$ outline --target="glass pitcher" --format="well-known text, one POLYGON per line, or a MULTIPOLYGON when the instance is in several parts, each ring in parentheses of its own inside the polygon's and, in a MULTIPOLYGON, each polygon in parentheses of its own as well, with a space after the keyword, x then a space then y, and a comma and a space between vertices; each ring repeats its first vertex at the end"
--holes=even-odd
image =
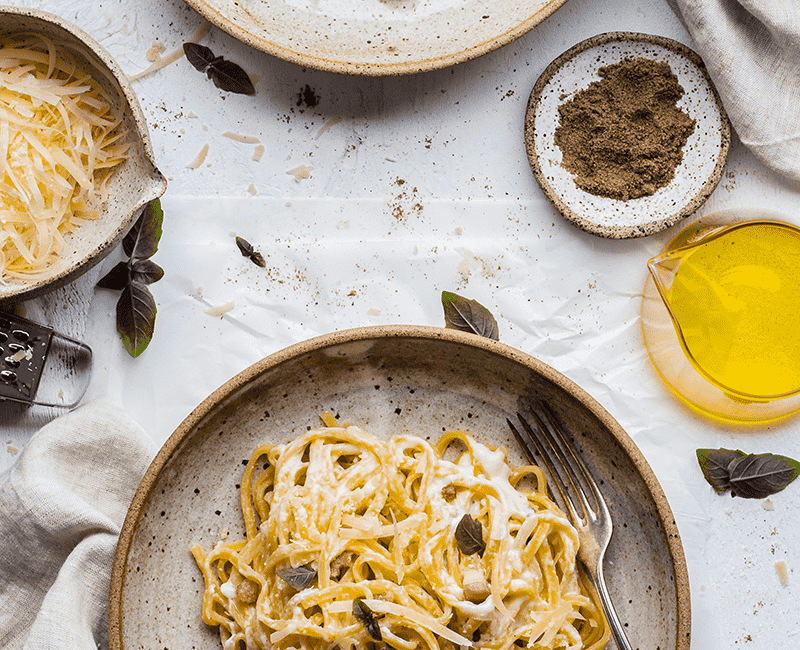
POLYGON ((800 411, 800 229, 772 212, 748 210, 731 210, 710 215, 693 223, 671 240, 661 254, 648 261, 649 276, 643 293, 642 326, 646 346, 654 366, 669 388, 694 411, 727 423, 760 424, 774 421, 800 411))

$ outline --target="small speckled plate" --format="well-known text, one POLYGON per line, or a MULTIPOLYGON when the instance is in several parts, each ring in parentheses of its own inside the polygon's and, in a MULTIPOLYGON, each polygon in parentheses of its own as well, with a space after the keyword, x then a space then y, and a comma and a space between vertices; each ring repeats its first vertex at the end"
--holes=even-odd
POLYGON ((514 417, 519 399, 533 395, 546 399, 569 426, 592 469, 604 478, 603 489, 614 519, 615 530, 606 561, 606 576, 613 600, 635 648, 689 650, 690 613, 688 576, 678 531, 664 493, 639 450, 617 422, 589 395, 549 366, 503 343, 450 329, 412 326, 380 326, 337 332, 301 343, 265 358, 222 386, 194 410, 165 443, 147 472, 133 500, 122 529, 113 568, 109 606, 109 634, 111 650, 166 649, 220 650, 218 630, 204 625, 201 615, 203 579, 188 549, 193 542, 209 549, 227 529, 234 538, 244 536, 238 488, 246 460, 258 443, 284 443, 320 424, 319 414, 326 409, 384 438, 398 433, 418 435, 435 440, 447 429, 460 428, 490 445, 505 445, 511 463, 518 466, 525 461, 505 422, 514 417))
POLYGON ((109 95, 124 107, 124 125, 129 134, 130 146, 128 157, 111 175, 108 182, 109 198, 101 207, 99 219, 84 222, 71 234, 66 237, 67 247, 60 252, 58 261, 40 274, 23 279, 10 278, 0 285, 0 302, 11 303, 31 298, 55 289, 73 280, 104 259, 127 232, 147 202, 161 196, 166 190, 167 182, 156 166, 144 116, 135 93, 122 70, 107 51, 82 30, 57 16, 37 10, 0 6, 0 35, 27 32, 39 33, 66 47, 77 60, 82 62, 109 95))
POLYGON ((244 2, 237 0, 184 0, 212 23, 248 45, 282 59, 308 67, 346 74, 376 76, 409 74, 443 68, 474 58, 503 46, 529 31, 560 7, 567 0, 357 0, 260 0, 244 2))
POLYGON ((614 32, 599 35, 579 43, 553 61, 538 79, 530 95, 525 118, 524 133, 528 158, 534 175, 547 197, 564 217, 575 225, 593 234, 609 238, 629 238, 650 235, 673 225, 695 212, 711 194, 721 179, 730 146, 730 125, 715 88, 700 57, 686 46, 667 38, 630 32, 614 32), (628 58, 644 58, 667 63, 685 91, 676 105, 696 121, 695 129, 683 148, 683 158, 671 183, 650 196, 624 201, 590 194, 577 186, 571 173, 562 166, 562 152, 553 139, 559 122, 559 106, 600 78, 597 71, 602 67, 620 62, 628 58))

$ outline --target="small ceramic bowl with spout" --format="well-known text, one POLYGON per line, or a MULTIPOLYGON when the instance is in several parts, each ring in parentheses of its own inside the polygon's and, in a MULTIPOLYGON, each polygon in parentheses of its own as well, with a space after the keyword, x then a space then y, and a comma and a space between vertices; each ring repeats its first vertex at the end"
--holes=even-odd
POLYGON ((0 7, 0 39, 26 33, 41 35, 66 51, 102 88, 114 107, 122 109, 122 128, 126 134, 129 146, 126 159, 110 174, 107 184, 107 197, 99 207, 99 217, 84 221, 71 232, 65 235, 66 245, 58 254, 57 261, 42 271, 23 277, 4 277, 0 283, 0 304, 7 306, 46 293, 75 279, 107 256, 130 228, 148 202, 161 196, 166 191, 167 181, 156 166, 144 116, 125 74, 107 51, 82 30, 57 16, 33 9, 0 7))

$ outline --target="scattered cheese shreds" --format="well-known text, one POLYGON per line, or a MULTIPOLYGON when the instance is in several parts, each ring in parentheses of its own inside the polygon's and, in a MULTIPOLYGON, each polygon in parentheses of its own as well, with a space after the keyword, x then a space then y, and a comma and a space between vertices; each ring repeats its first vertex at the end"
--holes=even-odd
MULTIPOLYGON (((163 57, 159 57, 154 63, 140 73, 129 77, 129 81, 135 81, 145 77, 179 59, 185 55, 182 45, 163 57)), ((188 37, 187 41, 196 43, 209 31, 211 24, 208 20, 204 20, 195 32, 188 37)))
POLYGON ((122 126, 124 107, 117 99, 111 97, 67 49, 42 36, 27 34, 0 40, 0 210, 0 282, 12 277, 26 277, 40 273, 58 261, 58 254, 66 244, 64 236, 75 230, 83 219, 97 218, 107 194, 107 178, 126 157, 128 149, 127 134, 122 126))
POLYGON ((234 309, 235 305, 234 301, 231 301, 216 307, 212 307, 205 310, 205 313, 212 315, 222 315, 234 309))
POLYGON ((208 143, 205 143, 193 160, 187 163, 186 167, 190 169, 196 169, 200 167, 205 160, 209 149, 208 143))
POLYGON ((333 127, 335 125, 341 121, 341 117, 335 117, 322 126, 315 137, 318 138, 333 127))
POLYGON ((258 163, 261 159, 265 151, 264 145, 259 144, 255 147, 252 159, 258 163))
POLYGON ((162 42, 155 40, 152 44, 150 48, 146 51, 146 56, 147 60, 153 62, 157 62, 161 60, 161 54, 166 50, 166 46, 162 42))
POLYGON ((775 568, 779 578, 780 584, 783 586, 788 586, 789 579, 788 574, 788 569, 786 564, 784 560, 779 560, 775 562, 775 568))
POLYGON ((254 136, 250 136, 229 131, 225 131, 222 135, 227 138, 240 142, 250 144, 256 144, 260 142, 259 138, 254 136))
POLYGON ((296 182, 300 182, 300 180, 310 178, 313 167, 305 164, 300 165, 287 171, 287 174, 294 176, 296 182))

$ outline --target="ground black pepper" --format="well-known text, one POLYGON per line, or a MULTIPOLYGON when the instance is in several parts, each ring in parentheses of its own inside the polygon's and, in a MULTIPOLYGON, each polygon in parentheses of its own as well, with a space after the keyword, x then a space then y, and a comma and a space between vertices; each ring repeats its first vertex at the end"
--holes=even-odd
POLYGON ((559 107, 559 124, 555 132, 555 142, 562 152, 562 166, 574 175, 577 186, 591 194, 625 201, 651 195, 671 182, 682 159, 682 149, 695 127, 695 121, 676 105, 684 90, 667 63, 641 58, 631 58, 599 69, 600 81, 593 82, 559 107))

